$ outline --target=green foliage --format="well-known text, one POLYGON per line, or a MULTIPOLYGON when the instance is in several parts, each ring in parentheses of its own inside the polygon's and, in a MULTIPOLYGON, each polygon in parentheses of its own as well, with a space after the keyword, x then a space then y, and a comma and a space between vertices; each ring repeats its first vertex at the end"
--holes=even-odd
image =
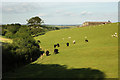
POLYGON ((9 30, 5 35, 5 36, 13 39, 13 43, 11 44, 3 44, 3 61, 6 61, 4 62, 4 66, 7 66, 5 67, 4 68, 4 72, 5 72, 18 67, 31 62, 36 60, 40 55, 40 47, 33 37, 31 35, 29 28, 26 26, 22 27, 24 26, 21 27, 17 30, 17 29, 16 27, 17 32, 13 33, 14 29, 11 29, 15 27, 9 27, 9 29, 7 30, 9 30), (9 59, 6 58, 10 57, 9 58, 9 59))
POLYGON ((13 33, 14 34, 19 30, 20 26, 10 26, 6 28, 8 29, 7 30, 13 33))
POLYGON ((31 36, 30 32, 28 28, 29 27, 22 27, 19 29, 20 30, 16 32, 15 36, 17 37, 21 37, 25 39, 26 38, 31 36))
POLYGON ((8 38, 14 38, 14 34, 11 32, 7 31, 8 32, 4 35, 8 38))
POLYGON ((2 34, 4 37, 7 32, 3 27, 2 29, 2 34))
POLYGON ((18 31, 21 26, 20 24, 12 24, 8 25, 3 25, 2 28, 2 35, 7 37, 8 38, 14 38, 15 37, 14 34, 18 31))
POLYGON ((13 49, 12 44, 4 44, 3 42, 2 49, 2 60, 3 72, 5 72, 12 69, 15 65, 14 66, 15 62, 15 55, 13 51, 12 52, 13 49))
POLYGON ((33 17, 26 21, 29 22, 26 24, 31 25, 41 25, 41 23, 43 23, 42 19, 37 16, 35 17, 33 17))
POLYGON ((3 66, 7 66, 5 67, 4 67, 3 71, 5 72, 18 67, 31 62, 36 60, 40 55, 40 48, 39 46, 31 36, 28 36, 30 37, 26 37, 24 40, 22 37, 18 37, 13 39, 13 43, 11 44, 3 44, 3 49, 2 47, 3 51, 2 49, 3 53, 3 66))
POLYGON ((34 28, 30 29, 30 31, 31 35, 35 35, 43 33, 45 33, 45 29, 39 28, 34 28))
POLYGON ((54 30, 58 28, 47 27, 43 25, 39 25, 43 22, 42 21, 40 18, 36 17, 30 19, 30 23, 29 23, 30 25, 32 20, 34 23, 34 24, 33 28, 29 27, 25 25, 21 25, 17 23, 18 24, 11 24, 1 26, 3 27, 2 33, 3 37, 5 34, 5 37, 10 38, 11 38, 13 42, 11 43, 13 44, 3 44, 3 63, 4 69, 3 67, 3 72, 6 72, 12 69, 17 68, 21 66, 29 63, 38 59, 41 54, 40 47, 39 45, 32 36, 33 35, 38 35, 45 34, 46 31, 54 30), (37 21, 34 21, 35 20, 37 21))

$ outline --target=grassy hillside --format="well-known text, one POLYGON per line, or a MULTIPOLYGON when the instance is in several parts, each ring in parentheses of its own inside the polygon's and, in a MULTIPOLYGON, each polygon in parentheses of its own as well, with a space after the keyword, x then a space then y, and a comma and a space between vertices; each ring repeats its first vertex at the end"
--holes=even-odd
MULTIPOLYGON (((118 38, 117 38, 110 36, 116 32, 118 33, 118 24, 116 23, 112 23, 114 24, 109 24, 97 26, 93 26, 76 28, 67 29, 52 31, 49 32, 44 35, 36 37, 35 38, 36 40, 40 40, 41 41, 40 45, 44 50, 47 49, 49 50, 51 55, 49 56, 43 56, 42 60, 41 58, 27 66, 20 69, 13 73, 10 73, 6 74, 7 76, 18 77, 39 77, 39 75, 43 76, 47 75, 47 73, 49 74, 49 69, 47 72, 47 68, 46 67, 41 69, 41 67, 40 66, 36 66, 41 64, 44 65, 48 65, 53 64, 66 65, 68 70, 69 69, 74 68, 74 69, 79 68, 90 68, 99 70, 105 73, 106 74, 106 78, 114 78, 118 77, 118 38), (58 48, 60 53, 56 55, 52 53, 54 49, 53 45, 57 43, 58 43, 60 44, 60 48, 58 48), (87 36, 87 38, 89 41, 87 44, 85 41, 85 36, 87 36), (70 42, 70 46, 68 47, 66 46, 66 42, 70 42), (76 40, 76 44, 73 44, 72 41, 75 40, 76 40), (34 64, 37 64, 33 67, 30 67, 34 64), (43 70, 43 72, 45 71, 46 73, 42 73, 43 70), (70 37, 72 38, 67 38, 70 37), (64 41, 63 39, 64 37, 64 41), (40 70, 42 71, 39 71, 40 70)), ((53 73, 50 75, 54 76, 55 74, 53 73)), ((63 75, 62 72, 61 75, 63 75)), ((56 67, 55 68, 56 70, 56 67)))
POLYGON ((37 37, 36 36, 37 41, 38 39, 42 42, 41 43, 40 45, 45 49, 46 49, 50 50, 51 54, 53 54, 53 45, 57 43, 60 43, 60 47, 59 49, 60 53, 57 55, 51 55, 50 57, 45 57, 45 59, 41 61, 41 60, 36 61, 36 63, 51 64, 57 64, 66 65, 70 68, 85 68, 89 67, 94 68, 101 70, 107 74, 107 77, 117 77, 118 67, 118 39, 110 36, 116 32, 118 33, 118 28, 117 24, 113 23, 115 24, 109 24, 98 26, 83 27, 79 28, 69 29, 62 30, 49 32, 45 35, 37 37), (86 35, 89 41, 88 43, 85 43, 85 37, 86 35), (66 47, 66 42, 70 42, 70 47, 66 47), (73 40, 76 40, 76 44, 75 45, 73 44, 72 43, 73 40), (67 37, 71 37, 70 39, 67 37), (64 39, 64 40, 62 39, 63 37, 64 39))

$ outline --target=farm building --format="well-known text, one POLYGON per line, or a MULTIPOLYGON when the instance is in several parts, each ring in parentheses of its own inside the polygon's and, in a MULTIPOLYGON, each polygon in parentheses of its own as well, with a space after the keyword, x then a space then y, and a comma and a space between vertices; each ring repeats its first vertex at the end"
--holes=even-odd
POLYGON ((85 22, 81 25, 84 26, 96 25, 107 24, 112 22, 109 21, 107 22, 85 22))

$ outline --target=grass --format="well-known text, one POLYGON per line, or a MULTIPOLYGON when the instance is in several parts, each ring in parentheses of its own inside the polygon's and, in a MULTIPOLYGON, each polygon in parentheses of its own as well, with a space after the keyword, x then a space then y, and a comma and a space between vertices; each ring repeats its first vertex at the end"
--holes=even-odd
POLYGON ((12 43, 13 42, 12 39, 5 38, 4 36, 0 36, 0 42, 8 43, 12 43))
MULTIPOLYGON (((51 75, 53 78, 56 73, 56 68, 58 69, 60 68, 55 67, 51 67, 55 69, 53 69, 49 68, 49 65, 56 64, 62 65, 66 65, 67 66, 65 70, 76 69, 84 69, 82 68, 88 69, 90 68, 98 70, 106 74, 106 78, 118 78, 118 38, 112 37, 110 36, 116 32, 118 33, 118 25, 117 23, 113 23, 111 24, 107 24, 98 26, 94 26, 75 28, 65 29, 47 32, 46 34, 41 36, 35 37, 36 40, 40 40, 41 41, 40 45, 44 50, 47 49, 49 50, 51 55, 49 56, 43 56, 42 60, 41 58, 30 64, 25 67, 19 69, 14 72, 7 73, 5 76, 8 77, 40 77, 40 75, 44 77, 48 76, 46 75, 49 74, 53 74, 51 75), (53 55, 53 49, 54 51, 53 45, 55 44, 58 43, 60 44, 60 48, 58 48, 60 53, 55 55, 54 53, 53 55), (41 65, 46 65, 47 68, 38 69, 41 68, 41 65), (85 41, 85 36, 87 36, 87 38, 89 41, 87 44, 85 41), (70 46, 68 47, 66 46, 66 42, 70 42, 70 46), (74 40, 76 40, 76 44, 75 45, 71 42, 74 40), (30 67, 33 65, 35 65, 33 68, 30 67), (67 37, 71 37, 70 39, 67 37), (62 39, 63 37, 64 39, 64 40, 62 39), (45 69, 48 69, 48 71, 45 69), (35 69, 36 71, 36 72, 34 71, 35 69), (34 64, 38 64, 36 65, 34 64), (50 73, 49 71, 50 70, 50 73)), ((58 78, 60 76, 64 77, 69 75, 64 75, 61 73, 57 73, 59 74, 58 78)), ((88 74, 91 75, 92 71, 88 74)), ((82 75, 84 73, 78 73, 82 75)), ((77 70, 78 72, 80 71, 78 70, 77 70)), ((64 70, 63 73, 65 73, 64 70)), ((86 75, 85 75, 86 77, 88 76, 86 75)), ((74 72, 73 70, 72 72, 74 72)), ((89 70, 88 71, 89 73, 89 70)))

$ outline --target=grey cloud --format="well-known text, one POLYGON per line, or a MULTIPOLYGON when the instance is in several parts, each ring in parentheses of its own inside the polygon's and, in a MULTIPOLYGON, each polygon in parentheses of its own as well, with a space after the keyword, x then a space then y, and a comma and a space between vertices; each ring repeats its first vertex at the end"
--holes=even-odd
POLYGON ((63 15, 68 16, 75 16, 73 17, 78 16, 80 15, 78 13, 70 12, 64 12, 63 15))
POLYGON ((81 15, 91 15, 93 13, 88 11, 87 11, 83 11, 82 10, 81 15))
POLYGON ((39 8, 37 5, 36 7, 37 3, 36 5, 31 3, 22 3, 18 2, 20 3, 3 3, 2 10, 4 15, 4 13, 21 13, 30 12, 35 10, 39 8))

